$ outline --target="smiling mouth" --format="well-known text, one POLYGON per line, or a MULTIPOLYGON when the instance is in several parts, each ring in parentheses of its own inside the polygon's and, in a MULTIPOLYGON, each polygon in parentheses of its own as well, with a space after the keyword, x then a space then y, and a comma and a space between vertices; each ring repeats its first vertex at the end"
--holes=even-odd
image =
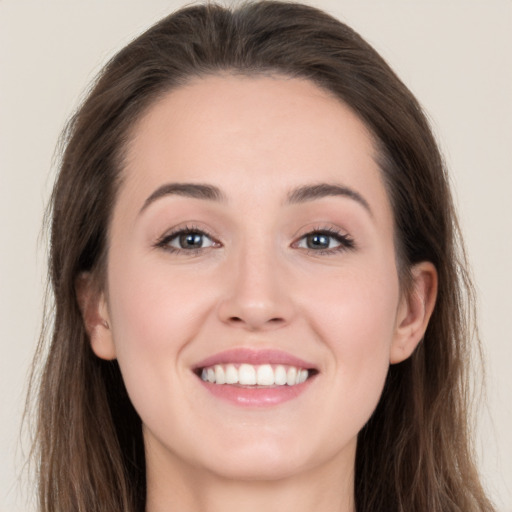
POLYGON ((196 374, 205 382, 221 385, 248 386, 262 388, 285 386, 295 386, 303 383, 318 372, 313 369, 308 369, 295 366, 279 364, 278 365, 266 364, 254 365, 246 363, 238 364, 233 364, 217 364, 197 369, 196 374))

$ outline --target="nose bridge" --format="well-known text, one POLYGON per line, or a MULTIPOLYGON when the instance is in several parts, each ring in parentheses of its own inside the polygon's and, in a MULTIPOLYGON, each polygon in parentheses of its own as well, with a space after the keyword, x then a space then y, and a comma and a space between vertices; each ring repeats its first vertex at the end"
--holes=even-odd
POLYGON ((249 302, 271 302, 277 289, 278 284, 277 280, 278 274, 278 260, 275 249, 268 241, 263 241, 252 243, 249 239, 240 255, 238 263, 238 272, 239 272, 237 285, 238 291, 243 298, 249 302))
POLYGON ((291 317, 291 305, 284 283, 284 275, 279 251, 272 237, 253 233, 240 243, 229 259, 231 264, 229 284, 220 306, 220 314, 223 321, 239 325, 252 330, 274 327, 285 324, 291 317))

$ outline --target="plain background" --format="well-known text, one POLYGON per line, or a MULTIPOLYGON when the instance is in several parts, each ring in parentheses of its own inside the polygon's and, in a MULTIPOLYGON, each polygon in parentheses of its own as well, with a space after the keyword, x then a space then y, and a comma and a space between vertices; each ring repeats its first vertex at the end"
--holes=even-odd
MULTIPOLYGON (((327 10, 359 31, 389 62, 427 110, 449 166, 479 296, 479 314, 481 333, 486 355, 487 383, 487 404, 480 409, 476 446, 485 483, 500 512, 512 512, 512 199, 512 0, 309 0, 311 4, 327 10)), ((46 267, 45 242, 40 238, 43 213, 53 179, 52 158, 59 132, 101 65, 117 50, 159 18, 182 5, 179 1, 149 0, 0 0, 0 281, 0 512, 33 512, 33 487, 20 476, 28 447, 18 439, 28 370, 37 339, 41 316, 46 267)))

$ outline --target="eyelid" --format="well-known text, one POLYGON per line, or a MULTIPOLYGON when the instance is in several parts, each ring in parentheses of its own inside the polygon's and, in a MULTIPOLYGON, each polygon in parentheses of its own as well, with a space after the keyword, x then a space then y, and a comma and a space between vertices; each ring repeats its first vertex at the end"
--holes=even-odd
POLYGON ((354 240, 350 235, 343 230, 333 226, 317 225, 319 226, 310 227, 301 234, 297 236, 292 244, 292 247, 303 250, 313 255, 325 255, 334 254, 354 249, 356 248, 354 240), (315 249, 298 247, 299 242, 303 240, 308 236, 314 234, 322 234, 335 239, 340 243, 335 247, 323 249, 315 249))
POLYGON ((194 255, 209 249, 219 247, 222 245, 215 236, 210 233, 208 229, 194 225, 185 224, 177 226, 166 232, 160 237, 157 240, 153 245, 156 248, 160 248, 172 253, 177 253, 189 255, 194 255), (170 245, 170 242, 183 234, 186 234, 191 233, 199 234, 206 237, 212 241, 212 245, 206 247, 183 249, 185 248, 174 247, 170 245))
MULTIPOLYGON (((159 237, 153 245, 156 248, 160 248, 172 253, 191 255, 198 254, 213 248, 220 248, 223 244, 207 228, 189 224, 175 226, 159 237), (179 236, 188 233, 194 233, 202 235, 211 240, 212 244, 206 247, 190 248, 188 249, 170 246, 170 242, 179 236)), ((300 234, 295 237, 291 245, 292 248, 299 249, 316 256, 333 254, 355 249, 355 244, 353 238, 346 231, 331 225, 315 225, 307 228, 300 234), (304 240, 307 236, 316 234, 324 235, 334 239, 339 243, 334 247, 313 249, 305 247, 299 247, 299 243, 304 240)))

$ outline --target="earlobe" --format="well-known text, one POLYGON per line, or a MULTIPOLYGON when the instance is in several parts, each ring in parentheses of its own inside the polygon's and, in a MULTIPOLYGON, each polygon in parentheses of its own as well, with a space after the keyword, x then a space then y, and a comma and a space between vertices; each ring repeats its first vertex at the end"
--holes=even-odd
POLYGON ((104 292, 99 289, 94 282, 91 273, 85 272, 79 275, 75 282, 75 288, 77 299, 82 316, 85 328, 89 338, 92 350, 100 359, 111 360, 116 358, 116 353, 112 335, 108 310, 104 292))
POLYGON ((404 296, 398 310, 395 332, 390 352, 390 363, 393 364, 401 362, 408 358, 413 352, 422 339, 426 330, 436 302, 438 281, 436 267, 430 262, 422 262, 417 264, 411 269, 412 285, 408 295, 404 296))

